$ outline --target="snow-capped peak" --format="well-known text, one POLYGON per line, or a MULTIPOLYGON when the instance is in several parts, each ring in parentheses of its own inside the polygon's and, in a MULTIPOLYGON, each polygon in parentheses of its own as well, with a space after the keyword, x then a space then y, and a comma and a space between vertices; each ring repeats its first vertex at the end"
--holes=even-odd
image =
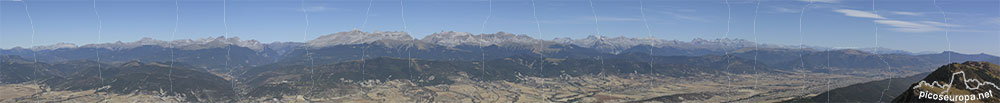
POLYGON ((503 43, 527 44, 538 43, 543 41, 539 40, 533 38, 526 35, 517 35, 509 33, 503 32, 499 32, 491 34, 484 34, 474 35, 470 33, 466 32, 444 31, 427 36, 420 40, 422 41, 435 44, 445 46, 452 47, 460 45, 473 45, 482 46, 495 45, 499 45, 503 43))
POLYGON ((372 43, 372 42, 389 40, 392 41, 406 41, 415 40, 411 36, 404 32, 386 32, 376 31, 372 33, 361 31, 356 29, 349 32, 342 32, 321 36, 313 40, 308 41, 305 46, 316 48, 340 45, 357 44, 372 43))
POLYGON ((656 44, 664 42, 663 40, 651 38, 630 38, 622 36, 616 37, 610 38, 612 37, 599 36, 591 35, 587 37, 582 39, 558 38, 553 41, 560 43, 572 44, 587 47, 615 46, 606 48, 625 48, 642 44, 650 45, 652 43, 656 44))
POLYGON ((213 37, 206 38, 178 40, 168 41, 158 40, 150 38, 143 38, 137 41, 131 42, 123 42, 119 41, 112 43, 90 44, 85 45, 80 47, 85 48, 102 48, 114 50, 118 50, 135 48, 137 47, 150 45, 171 48, 176 48, 186 50, 194 50, 214 48, 224 48, 230 45, 249 48, 256 51, 260 51, 263 50, 263 45, 255 40, 242 40, 238 37, 227 38, 223 36, 212 38, 213 37))
POLYGON ((58 44, 49 45, 35 46, 31 47, 30 51, 31 50, 35 51, 44 50, 51 50, 63 48, 75 48, 79 47, 75 44, 71 43, 56 43, 58 44))

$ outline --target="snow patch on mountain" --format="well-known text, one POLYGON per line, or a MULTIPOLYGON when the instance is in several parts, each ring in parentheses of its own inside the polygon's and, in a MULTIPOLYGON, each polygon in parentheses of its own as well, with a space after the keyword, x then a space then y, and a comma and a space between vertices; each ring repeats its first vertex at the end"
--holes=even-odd
POLYGON ((450 47, 465 45, 478 46, 485 46, 496 45, 509 48, 528 48, 545 47, 541 45, 574 45, 617 54, 635 46, 648 45, 658 48, 699 49, 718 51, 724 51, 757 46, 761 48, 798 48, 825 49, 821 47, 759 44, 748 40, 723 38, 710 40, 698 38, 689 41, 667 40, 649 37, 634 38, 621 36, 617 37, 609 37, 592 35, 585 38, 575 39, 566 37, 549 40, 536 39, 526 35, 521 35, 503 32, 484 34, 474 34, 466 32, 443 31, 426 36, 418 40, 413 38, 407 32, 386 32, 380 31, 366 32, 356 29, 351 31, 324 35, 304 43, 296 42, 279 42, 263 44, 255 40, 241 40, 237 37, 228 38, 222 37, 166 41, 149 38, 143 38, 137 41, 129 42, 123 42, 119 41, 111 43, 91 44, 80 46, 70 43, 63 43, 41 46, 35 46, 29 49, 36 51, 41 50, 53 50, 63 48, 102 48, 114 50, 130 49, 142 46, 152 45, 170 48, 178 48, 186 50, 194 50, 214 48, 222 48, 232 45, 249 48, 259 52, 267 48, 275 49, 280 53, 287 52, 297 47, 319 48, 342 45, 364 44, 377 42, 391 47, 421 45, 429 44, 450 47))
POLYGON ((370 43, 378 41, 410 41, 414 40, 411 36, 404 32, 385 32, 377 31, 370 33, 361 31, 356 29, 349 32, 341 32, 333 34, 321 36, 313 40, 308 41, 305 45, 314 48, 320 48, 324 47, 342 45, 361 44, 370 43))
POLYGON ((44 50, 53 50, 63 48, 77 48, 79 47, 75 44, 71 43, 59 43, 51 45, 34 46, 29 49, 35 51, 44 50))
POLYGON ((148 45, 164 47, 171 48, 176 48, 184 50, 195 50, 215 48, 224 48, 230 45, 249 48, 258 52, 263 50, 264 48, 263 44, 256 40, 242 40, 238 37, 227 38, 223 36, 213 38, 206 38, 179 40, 168 41, 158 40, 150 38, 143 38, 137 41, 129 42, 125 42, 119 41, 112 43, 90 44, 85 45, 80 48, 101 48, 114 50, 118 50, 129 49, 148 45))
MULTIPOLYGON (((741 39, 727 39, 729 38, 721 39, 707 40, 699 38, 696 38, 688 42, 675 40, 667 40, 648 37, 644 38, 633 38, 621 36, 617 37, 611 37, 590 35, 590 36, 581 39, 563 38, 557 38, 553 40, 555 43, 571 44, 589 48, 592 48, 607 52, 615 53, 619 53, 631 47, 642 45, 648 45, 659 48, 668 47, 681 48, 698 49, 721 50, 730 50, 753 46, 757 43, 741 39)), ((770 45, 758 45, 762 47, 773 47, 770 45)))
POLYGON ((518 35, 510 33, 502 32, 495 33, 491 34, 484 34, 474 35, 470 33, 466 32, 443 31, 441 32, 432 34, 425 37, 421 41, 435 44, 444 46, 451 47, 462 45, 466 45, 487 46, 492 45, 515 44, 527 44, 529 45, 544 42, 543 40, 538 40, 526 35, 518 35))
POLYGON ((305 43, 295 42, 274 42, 270 43, 264 44, 266 47, 274 51, 279 54, 283 54, 292 51, 293 49, 300 48, 305 43))

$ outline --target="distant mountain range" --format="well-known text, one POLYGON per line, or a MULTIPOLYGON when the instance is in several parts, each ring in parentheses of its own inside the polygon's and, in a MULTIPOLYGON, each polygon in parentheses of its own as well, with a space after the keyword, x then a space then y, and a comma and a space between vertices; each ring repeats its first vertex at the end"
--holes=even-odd
MULTIPOLYGON (((322 36, 304 43, 288 42, 261 43, 255 40, 242 40, 237 37, 230 38, 222 37, 166 41, 147 38, 132 42, 121 42, 80 45, 64 43, 26 48, 17 47, 0 51, 3 55, 16 55, 45 62, 58 62, 83 59, 92 60, 99 58, 101 62, 122 62, 132 60, 157 61, 179 61, 207 68, 236 68, 257 66, 273 63, 294 55, 295 51, 303 51, 307 48, 313 50, 323 51, 330 48, 340 48, 336 50, 352 49, 363 50, 355 52, 342 52, 338 55, 350 55, 355 57, 340 59, 354 60, 364 53, 366 57, 386 56, 387 54, 369 51, 394 52, 394 57, 402 57, 404 51, 429 51, 452 52, 447 54, 462 52, 470 55, 462 57, 469 57, 473 54, 487 54, 487 59, 510 56, 498 53, 491 49, 516 50, 520 52, 542 53, 567 52, 563 49, 593 49, 600 53, 615 54, 638 52, 661 56, 688 56, 721 55, 728 51, 753 47, 764 49, 798 49, 799 46, 786 46, 762 44, 740 39, 719 39, 711 40, 697 39, 690 41, 664 40, 660 39, 592 36, 580 39, 558 38, 551 40, 535 39, 525 35, 519 35, 503 32, 476 35, 464 32, 444 31, 430 35, 418 40, 403 32, 364 32, 356 30, 337 33, 322 36), (228 63, 224 54, 229 54, 228 63)), ((429 56, 415 57, 419 59, 455 59, 450 57, 429 56)), ((883 53, 906 54, 914 54, 903 51, 882 49, 883 53)), ((818 49, 827 50, 816 46, 814 50, 818 49)))
POLYGON ((504 32, 474 35, 470 33, 448 31, 432 34, 418 40, 403 32, 364 32, 356 30, 325 35, 303 43, 291 42, 260 43, 254 40, 244 40, 224 37, 166 41, 145 38, 140 41, 79 45, 65 43, 27 48, 14 48, 1 50, 0 83, 13 83, 36 82, 54 90, 96 90, 103 92, 128 94, 135 93, 159 94, 185 97, 186 101, 237 101, 248 98, 279 98, 290 95, 316 96, 309 93, 327 88, 351 87, 356 84, 374 81, 407 80, 420 85, 437 85, 454 83, 453 78, 468 78, 484 81, 520 82, 527 77, 555 77, 590 75, 629 75, 636 74, 679 77, 716 76, 747 74, 784 74, 804 71, 808 72, 845 74, 854 73, 883 72, 890 67, 894 71, 931 71, 932 67, 957 61, 984 61, 997 62, 999 57, 982 54, 963 54, 952 52, 923 54, 880 48, 878 53, 855 49, 836 49, 805 46, 787 46, 762 44, 740 39, 726 39, 681 41, 660 39, 593 36, 580 39, 559 38, 552 40, 544 40, 504 32), (174 84, 170 88, 164 84, 174 84))
POLYGON ((4 56, 0 66, 4 67, 0 71, 0 82, 7 83, 37 82, 44 85, 47 90, 68 90, 72 91, 89 90, 95 90, 99 92, 105 92, 126 94, 139 93, 156 94, 186 97, 186 101, 228 101, 234 99, 236 93, 228 80, 203 70, 192 68, 184 64, 176 64, 176 66, 172 66, 168 63, 159 62, 145 63, 137 61, 133 61, 116 64, 108 64, 91 61, 77 61, 57 63, 51 64, 47 63, 35 62, 15 56, 4 56))

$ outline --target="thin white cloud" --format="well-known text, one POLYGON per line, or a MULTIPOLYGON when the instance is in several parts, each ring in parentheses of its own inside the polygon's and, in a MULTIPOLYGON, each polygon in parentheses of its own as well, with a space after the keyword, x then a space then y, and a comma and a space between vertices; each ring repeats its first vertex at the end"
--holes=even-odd
POLYGON ((772 6, 772 7, 775 12, 782 13, 798 13, 801 12, 797 9, 787 8, 782 7, 772 6))
MULTIPOLYGON (((618 17, 606 17, 600 16, 602 17, 598 17, 596 18, 600 21, 620 22, 631 21, 638 21, 642 20, 638 18, 634 18, 618 17)), ((587 18, 591 18, 593 17, 589 17, 587 18)))
POLYGON ((888 25, 894 27, 889 29, 891 30, 901 32, 916 32, 914 33, 925 32, 938 31, 943 30, 943 29, 937 26, 932 25, 928 24, 918 23, 905 21, 895 20, 875 20, 876 23, 888 25))
POLYGON ((898 11, 894 11, 890 13, 894 14, 899 15, 916 16, 920 16, 924 14, 923 13, 911 12, 898 11))
POLYGON ((994 18, 988 19, 984 22, 986 23, 990 23, 991 25, 994 24, 1000 24, 1000 17, 996 17, 994 18))
POLYGON ((838 3, 842 0, 800 0, 798 1, 807 2, 813 2, 828 3, 838 3))
MULTIPOLYGON (((873 21, 876 23, 891 26, 889 30, 900 32, 920 33, 924 32, 943 31, 947 27, 960 27, 963 25, 952 24, 933 21, 913 21, 895 20, 880 16, 870 12, 856 10, 846 9, 835 9, 834 12, 842 13, 846 16, 862 18, 867 18, 878 19, 873 21)), ((905 15, 916 16, 923 15, 920 13, 910 12, 894 11, 890 11, 890 13, 900 15, 905 15)), ((977 32, 977 30, 954 30, 952 31, 973 32, 977 32)))
POLYGON ((310 6, 312 7, 308 7, 304 8, 304 11, 307 12, 320 12, 324 11, 333 10, 333 8, 328 8, 324 6, 310 6))
POLYGON ((959 27, 962 25, 950 24, 944 23, 933 21, 921 21, 920 23, 936 26, 949 27, 959 27))
POLYGON ((710 20, 699 17, 692 16, 683 14, 670 11, 661 11, 663 12, 658 12, 664 14, 671 17, 675 19, 684 20, 696 21, 703 22, 709 22, 710 20))
POLYGON ((866 18, 883 19, 887 19, 887 18, 880 16, 870 12, 856 10, 846 9, 836 9, 833 11, 845 14, 846 16, 857 17, 866 18))

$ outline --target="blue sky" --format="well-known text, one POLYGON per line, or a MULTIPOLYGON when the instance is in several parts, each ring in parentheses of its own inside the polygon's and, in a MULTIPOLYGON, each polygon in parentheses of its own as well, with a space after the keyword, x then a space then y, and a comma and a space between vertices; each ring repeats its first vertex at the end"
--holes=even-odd
MULTIPOLYGON (((729 0, 731 12, 727 8, 725 0, 644 0, 643 6, 652 36, 663 39, 690 40, 694 38, 741 38, 765 43, 791 45, 801 44, 844 48, 875 47, 875 23, 877 22, 880 46, 911 51, 940 51, 949 50, 945 30, 952 45, 951 50, 963 53, 977 53, 1000 54, 1000 0, 938 0, 939 11, 932 0, 876 0, 877 16, 872 11, 872 0, 761 0, 757 15, 756 28, 753 24, 755 0, 729 0), (813 3, 801 13, 809 2, 813 3), (754 36, 753 27, 758 32, 754 36), (800 14, 802 20, 800 33, 800 14)), ((0 9, 0 48, 32 45, 30 24, 26 13, 30 13, 36 30, 34 45, 45 45, 63 42, 81 44, 121 41, 134 41, 146 36, 162 40, 213 37, 225 35, 222 0, 179 0, 179 19, 177 33, 171 36, 175 21, 174 0, 98 0, 96 6, 104 26, 99 42, 97 34, 98 20, 93 10, 92 0, 28 0, 28 12, 24 12, 25 1, 15 0, 3 0, 0 9)), ((493 0, 493 15, 486 24, 486 29, 481 29, 488 14, 489 5, 487 0, 406 0, 404 12, 408 30, 416 39, 442 30, 477 33, 510 32, 545 39, 560 37, 582 38, 590 35, 648 37, 641 14, 638 0, 594 0, 600 31, 596 32, 594 18, 587 0, 536 0, 536 10, 542 34, 538 35, 533 18, 530 0, 493 0)), ((306 20, 299 0, 231 0, 226 3, 226 19, 230 28, 228 35, 265 42, 284 41, 302 41, 306 20)), ((309 31, 305 34, 308 41, 319 36, 358 28, 367 31, 404 31, 400 14, 400 2, 396 0, 375 0, 371 8, 367 24, 362 26, 369 0, 306 0, 304 7, 309 15, 309 31)))

